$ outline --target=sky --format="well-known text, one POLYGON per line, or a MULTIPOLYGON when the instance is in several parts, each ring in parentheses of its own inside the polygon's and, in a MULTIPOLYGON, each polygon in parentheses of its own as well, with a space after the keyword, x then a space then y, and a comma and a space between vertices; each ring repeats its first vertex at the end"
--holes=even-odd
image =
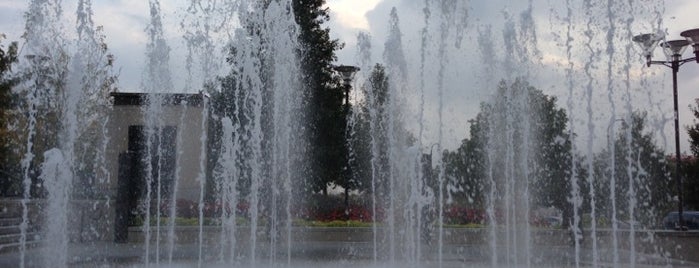
MULTIPOLYGON (((580 149, 589 146, 596 150, 606 145, 606 131, 616 126, 609 123, 611 117, 624 118, 627 109, 648 111, 650 126, 659 144, 669 152, 674 152, 672 116, 671 71, 661 66, 645 67, 635 47, 628 46, 627 29, 634 34, 651 31, 654 27, 666 31, 669 39, 679 38, 680 31, 699 27, 699 21, 692 11, 699 10, 699 1, 693 0, 634 0, 634 6, 595 6, 593 15, 584 14, 580 5, 583 1, 570 1, 571 19, 566 21, 568 7, 554 0, 528 2, 499 0, 487 1, 472 0, 444 1, 466 7, 465 28, 459 32, 453 25, 442 38, 441 27, 445 22, 436 1, 396 0, 326 0, 332 19, 326 24, 331 30, 331 36, 344 43, 345 47, 337 53, 339 64, 359 65, 356 37, 359 32, 366 32, 372 36, 372 63, 383 63, 384 46, 389 29, 389 15, 392 8, 396 7, 408 72, 408 89, 404 97, 408 127, 414 132, 422 126, 424 130, 422 144, 427 147, 442 140, 443 148, 454 149, 468 134, 468 120, 474 118, 481 102, 488 100, 497 80, 524 77, 532 85, 557 98, 559 107, 567 108, 576 133, 583 133, 578 141, 580 149), (519 44, 532 55, 507 57, 506 47, 508 38, 514 38, 523 31, 533 31, 535 39, 519 44), (610 57, 605 22, 608 10, 617 20, 610 57), (592 23, 593 39, 586 43, 585 31, 589 17, 600 19, 592 23), (566 33, 569 26, 572 32, 570 46, 571 58, 567 58, 566 33), (589 59, 587 43, 599 54, 589 59), (484 58, 488 43, 494 54, 492 58, 484 58), (430 3, 431 18, 425 20, 426 3, 430 3), (424 69, 421 76, 421 52, 425 54, 424 69), (427 28, 427 41, 423 43, 421 32, 427 28), (593 144, 587 143, 586 135, 592 135, 593 144), (625 18, 633 19, 628 26, 622 23, 625 18), (566 81, 570 76, 574 86, 570 87, 566 81), (444 49, 444 57, 439 57, 440 48, 444 49), (627 48, 631 48, 632 56, 627 57, 627 48), (585 87, 592 80, 593 90, 585 87), (588 111, 588 94, 592 109, 588 111), (528 17, 533 24, 524 24, 528 17), (419 120, 421 110, 424 114, 423 120, 419 120), (420 104, 423 98, 425 104, 422 110, 420 104)), ((95 25, 103 25, 110 51, 115 55, 120 91, 139 91, 145 63, 144 59, 147 36, 145 30, 148 23, 148 2, 141 0, 100 0, 93 3, 95 25)), ((186 11, 188 0, 162 0, 166 39, 171 48, 170 63, 175 91, 197 91, 185 81, 185 44, 180 23, 191 16, 186 11)), ((679 104, 681 125, 691 124, 693 117, 688 108, 699 95, 699 64, 689 62, 681 68, 679 74, 679 104)), ((5 33, 8 41, 21 40, 27 0, 2 0, 0 4, 0 32, 5 33)), ((64 1, 64 29, 73 28, 75 1, 64 1)), ((686 133, 682 127, 682 151, 689 152, 686 133)), ((664 59, 661 49, 655 49, 654 59, 664 59)), ((691 57, 691 47, 683 56, 691 57)), ((367 73, 360 73, 359 80, 367 73)))
MULTIPOLYGON (((590 131, 588 124, 588 114, 582 87, 576 86, 572 96, 563 82, 566 78, 561 70, 567 63, 563 41, 556 40, 554 34, 563 35, 566 29, 560 25, 561 21, 551 17, 565 16, 565 9, 559 5, 564 1, 534 1, 532 16, 537 34, 538 48, 543 56, 540 62, 532 65, 534 74, 528 76, 532 85, 557 98, 559 107, 568 108, 566 103, 570 98, 574 102, 570 116, 578 133, 590 132, 594 134, 593 151, 607 145, 606 132, 611 129, 609 124, 610 110, 608 91, 605 87, 607 72, 593 75, 597 79, 592 99, 594 129, 590 131)), ((361 31, 372 34, 372 54, 377 62, 381 62, 390 9, 396 6, 399 15, 404 47, 407 52, 409 65, 418 66, 421 43, 420 32, 424 27, 423 1, 394 0, 374 1, 335 0, 327 2, 334 15, 330 23, 335 37, 345 42, 346 46, 338 55, 340 62, 357 63, 356 34, 361 31)), ((489 75, 482 71, 484 63, 478 47, 471 46, 465 40, 460 53, 450 52, 447 64, 442 111, 443 117, 442 132, 447 133, 444 141, 446 149, 456 147, 461 139, 467 136, 468 120, 474 118, 479 109, 478 104, 490 97, 489 85, 482 80, 489 75), (472 86, 463 86, 464 82, 472 86)), ((656 142, 668 152, 674 152, 674 130, 672 122, 672 86, 670 69, 660 66, 644 67, 636 47, 632 47, 634 51, 629 68, 633 110, 648 110, 650 124, 649 129, 655 134, 656 142)), ((679 39, 681 31, 699 27, 699 21, 691 12, 699 9, 699 1, 673 1, 664 4, 659 1, 635 1, 636 7, 613 7, 612 12, 631 12, 635 14, 631 30, 633 34, 650 32, 657 20, 651 19, 646 9, 654 9, 661 13, 662 24, 661 29, 666 32, 668 39, 679 39)), ((497 44, 501 34, 498 29, 505 21, 503 13, 508 13, 514 17, 527 9, 526 1, 473 1, 469 2, 468 26, 464 39, 473 41, 478 33, 472 29, 492 24, 493 40, 497 44)), ((688 108, 699 95, 699 65, 691 62, 682 66, 678 75, 682 151, 689 152, 688 138, 683 126, 691 123, 693 117, 688 108)), ((438 140, 438 94, 432 90, 424 94, 428 101, 425 108, 427 130, 426 145, 438 140)), ((579 34, 573 42, 574 79, 577 84, 587 84, 586 78, 581 69, 586 62, 577 52, 581 51, 583 35, 579 34)), ((616 105, 615 117, 623 118, 625 114, 624 85, 615 81, 613 88, 616 105)), ((572 11, 579 22, 573 22, 574 31, 583 32, 587 16, 579 13, 580 7, 573 5, 572 11)), ((628 62, 624 56, 625 42, 621 37, 616 39, 614 62, 628 62)), ((606 43, 597 40, 601 55, 596 59, 598 71, 606 71, 606 43)), ((624 80, 621 76, 625 67, 615 63, 613 73, 614 80, 624 80)), ((588 141, 583 133, 578 142, 579 149, 585 150, 588 141)), ((432 30, 431 43, 439 43, 438 30, 432 30)), ((655 49, 654 60, 665 59, 661 49, 655 49)), ((433 18, 438 16, 437 7, 431 6, 432 24, 438 23, 433 18)), ((436 57, 437 51, 428 49, 428 57, 436 57)), ((508 76, 500 73, 493 75, 495 79, 508 76)), ((691 47, 683 55, 691 58, 691 47)), ((492 64, 495 69, 501 68, 499 63, 492 64)), ((426 69, 440 67, 434 63, 426 69)), ((621 35, 624 29, 617 29, 617 35, 621 35)), ((601 25, 597 31, 606 31, 601 25)), ((607 33, 601 32, 602 38, 607 33)))

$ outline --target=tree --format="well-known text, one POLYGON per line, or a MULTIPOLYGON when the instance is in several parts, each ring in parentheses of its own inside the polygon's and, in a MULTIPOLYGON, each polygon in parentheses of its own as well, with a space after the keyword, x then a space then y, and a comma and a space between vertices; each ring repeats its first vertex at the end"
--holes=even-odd
MULTIPOLYGON (((255 2, 255 12, 244 13, 241 19, 241 29, 237 34, 236 38, 229 48, 227 62, 231 67, 230 72, 213 83, 203 85, 211 95, 211 108, 207 149, 210 156, 207 169, 215 180, 207 184, 207 198, 232 199, 227 202, 237 202, 230 193, 235 192, 236 199, 252 201, 252 197, 257 196, 268 197, 271 187, 267 187, 269 180, 263 182, 261 178, 270 178, 270 160, 271 111, 271 93, 269 74, 270 59, 265 50, 268 41, 262 30, 264 26, 258 18, 263 17, 269 2, 255 2), (256 192, 251 188, 254 179, 265 185, 256 192), (263 173, 254 176, 255 171, 263 173), (261 132, 261 137, 255 134, 261 132)), ((260 200, 261 204, 268 200, 260 200)))
MULTIPOLYGON (((12 69, 12 65, 17 62, 18 47, 16 42, 12 42, 6 49, 0 43, 0 196, 15 196, 21 194, 21 181, 18 179, 20 176, 18 153, 13 151, 13 144, 18 141, 9 127, 13 104, 12 86, 17 83, 15 79, 8 78, 6 74, 12 69)), ((4 34, 0 34, 0 42, 5 38, 4 34)))
POLYGON ((696 99, 695 102, 697 106, 691 108, 692 113, 694 114, 695 120, 693 125, 689 126, 686 127, 689 137, 691 151, 694 156, 699 156, 699 122, 696 122, 697 119, 699 119, 699 99, 696 99))
MULTIPOLYGON (((249 102, 246 93, 238 82, 238 74, 243 71, 240 66, 244 65, 236 63, 236 48, 231 48, 228 62, 233 67, 230 73, 217 79, 219 91, 214 85, 204 85, 211 97, 211 119, 208 126, 207 151, 208 158, 207 169, 207 174, 220 174, 225 169, 237 172, 236 174, 229 174, 236 177, 235 190, 239 193, 241 198, 248 196, 250 192, 251 178, 249 162, 254 161, 251 154, 252 148, 248 138, 251 125, 252 116, 249 105, 245 105, 249 102), (226 154, 230 154, 228 159, 224 159, 226 154), (227 136, 230 140, 224 140, 227 136), (223 133, 227 131, 231 133, 223 133)), ((216 185, 224 182, 222 178, 217 178, 216 182, 207 183, 207 199, 215 198, 215 193, 220 192, 222 185, 216 185)))
POLYGON ((683 184, 683 190, 684 204, 688 209, 699 210, 699 161, 696 160, 699 159, 699 122, 695 121, 699 118, 699 99, 694 101, 698 104, 691 109, 695 117, 695 120, 693 125, 687 127, 690 140, 690 146, 693 157, 694 158, 689 161, 681 163, 684 171, 683 184))
MULTIPOLYGON (((614 141, 615 145, 614 164, 616 216, 618 220, 628 221, 631 217, 631 208, 634 209, 633 218, 648 227, 659 226, 658 224, 665 212, 672 210, 674 206, 672 199, 677 188, 671 176, 670 166, 664 155, 664 151, 656 145, 651 132, 645 130, 646 122, 646 114, 641 112, 635 112, 623 124, 617 136, 614 141)), ((601 180, 596 184, 597 202, 598 210, 604 215, 612 215, 610 191, 611 186, 609 160, 610 155, 609 151, 604 151, 596 157, 596 168, 597 177, 601 180)))
MULTIPOLYGON (((530 196, 513 196, 513 201, 525 198, 535 206, 556 207, 564 212, 564 222, 568 223, 572 213, 571 204, 567 201, 571 187, 570 183, 572 154, 570 137, 567 132, 568 119, 565 110, 556 106, 556 98, 545 94, 521 79, 516 79, 511 85, 501 81, 492 101, 481 104, 481 111, 471 123, 470 130, 470 138, 463 140, 461 146, 455 152, 447 152, 445 158, 445 169, 451 194, 457 202, 467 202, 473 206, 483 207, 491 190, 495 192, 495 200, 491 200, 497 207, 506 194, 507 184, 516 187, 528 187, 531 192, 530 196)), ((513 191, 512 195, 520 195, 519 191, 513 191)), ((520 205, 516 202, 512 205, 520 205)))
POLYGON ((105 170, 100 168, 104 163, 102 150, 106 149, 106 142, 102 138, 106 132, 106 123, 104 119, 108 112, 109 95, 116 87, 117 76, 112 72, 113 56, 109 53, 102 27, 93 25, 91 4, 87 1, 80 1, 77 11, 76 34, 72 40, 67 40, 65 30, 60 26, 60 10, 43 8, 36 2, 32 3, 26 16, 27 20, 25 25, 22 68, 16 72, 17 84, 14 88, 16 100, 16 111, 22 115, 15 117, 14 123, 21 139, 17 149, 23 157, 22 166, 24 179, 31 180, 30 196, 40 196, 46 193, 47 188, 42 186, 40 166, 44 161, 44 153, 54 148, 59 149, 68 156, 74 158, 64 162, 66 168, 72 173, 71 180, 74 185, 70 193, 81 198, 93 194, 97 187, 91 187, 99 178, 103 183, 106 178, 105 170), (75 46, 66 45, 71 41, 75 42, 75 46), (32 19, 38 17, 45 18, 40 20, 32 19))
POLYGON ((471 125, 469 129, 470 138, 463 139, 461 145, 453 152, 447 150, 444 157, 445 169, 445 175, 450 186, 448 194, 454 199, 456 203, 467 205, 476 208, 483 208, 485 204, 484 188, 486 181, 487 158, 484 141, 488 137, 482 136, 484 134, 482 127, 487 123, 483 113, 479 113, 475 119, 470 121, 471 125))
POLYGON ((388 142, 386 133, 387 129, 386 122, 386 103, 388 96, 388 78, 386 74, 385 69, 381 64, 376 64, 373 69, 366 84, 362 86, 361 91, 366 98, 361 102, 356 105, 353 111, 357 113, 350 138, 350 144, 352 152, 350 161, 353 178, 351 188, 364 191, 371 191, 371 182, 373 175, 381 185, 388 183, 388 142))
POLYGON ((305 113, 303 122, 308 122, 303 126, 299 126, 298 131, 304 133, 309 146, 307 154, 309 158, 302 166, 305 172, 303 180, 302 191, 322 192, 326 193, 327 185, 332 182, 342 182, 343 168, 347 168, 347 150, 345 141, 346 115, 343 109, 343 96, 340 83, 333 75, 332 62, 336 60, 335 51, 343 47, 337 39, 330 39, 329 28, 324 28, 322 24, 329 20, 329 10, 324 5, 326 0, 294 0, 292 4, 296 21, 299 27, 299 49, 300 67, 305 113))
POLYGON ((348 161, 351 173, 351 177, 347 184, 341 186, 361 191, 371 188, 369 182, 371 178, 371 158, 372 156, 370 115, 368 111, 366 103, 362 102, 355 105, 352 113, 355 120, 351 120, 351 129, 348 136, 349 150, 349 157, 348 161))

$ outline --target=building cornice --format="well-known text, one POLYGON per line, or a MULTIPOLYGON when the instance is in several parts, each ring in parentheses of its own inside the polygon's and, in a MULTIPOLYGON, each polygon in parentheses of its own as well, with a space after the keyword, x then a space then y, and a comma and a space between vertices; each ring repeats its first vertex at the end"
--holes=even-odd
POLYGON ((151 101, 150 97, 158 97, 163 99, 163 105, 184 105, 197 107, 202 105, 205 95, 200 93, 195 94, 177 93, 137 93, 117 92, 113 92, 109 95, 114 99, 113 105, 118 106, 142 106, 146 105, 151 101))

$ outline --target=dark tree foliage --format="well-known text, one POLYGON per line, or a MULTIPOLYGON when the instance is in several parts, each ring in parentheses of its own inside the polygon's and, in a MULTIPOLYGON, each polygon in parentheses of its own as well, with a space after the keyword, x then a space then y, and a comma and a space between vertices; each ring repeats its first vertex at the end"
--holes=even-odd
MULTIPOLYGON (((214 174, 219 166, 219 161, 222 154, 224 132, 222 119, 226 118, 230 119, 233 126, 240 125, 246 121, 243 115, 236 113, 236 109, 240 106, 243 92, 238 89, 235 76, 235 71, 227 76, 218 78, 220 90, 215 90, 216 86, 210 84, 205 86, 210 95, 210 120, 208 120, 207 156, 207 174, 214 174)), ((217 190, 215 181, 208 181, 206 184, 206 199, 213 200, 216 196, 217 190)), ((248 187, 250 183, 249 177, 244 176, 240 176, 241 179, 237 189, 242 192, 242 196, 245 196, 249 191, 248 187)), ((239 133, 234 133, 233 139, 225 142, 232 142, 241 141, 245 138, 239 133)), ((234 163, 239 170, 244 169, 241 162, 234 163)), ((237 157, 245 157, 241 152, 237 152, 237 157)))
POLYGON ((696 157, 699 156, 699 122, 696 122, 697 119, 699 119, 699 99, 695 100, 695 101, 698 106, 696 107, 692 107, 692 112, 695 118, 695 121, 693 125, 689 126, 686 127, 689 136, 690 146, 692 154, 696 157))
MULTIPOLYGON (((682 170, 681 171, 683 182, 682 186, 684 209, 687 210, 692 210, 696 211, 699 210, 699 161, 697 161, 697 155, 693 155, 693 158, 683 159, 681 165, 682 170)), ((670 188, 665 190, 674 193, 670 195, 675 196, 677 187, 673 175, 670 188)), ((672 204, 666 211, 677 211, 677 204, 672 204)), ((674 175, 675 168, 671 166, 671 171, 674 175)))
POLYGON ((469 131, 471 139, 463 139, 461 145, 454 151, 446 151, 444 156, 445 170, 446 177, 451 186, 449 193, 455 202, 476 208, 485 208, 485 196, 484 189, 487 172, 487 156, 484 150, 486 150, 484 142, 487 138, 482 128, 487 124, 486 119, 483 113, 479 113, 475 119, 470 121, 471 125, 469 131))
MULTIPOLYGON (((17 157, 18 154, 13 152, 14 133, 10 131, 8 126, 14 104, 13 101, 12 86, 17 82, 13 79, 8 78, 7 74, 11 69, 13 64, 17 62, 17 57, 18 47, 16 42, 12 42, 6 49, 0 43, 0 196, 15 196, 21 193, 19 177, 19 161, 17 157)), ((5 36, 0 34, 0 42, 5 36)))
POLYGON ((350 163, 353 177, 350 185, 351 189, 356 189, 362 191, 372 191, 371 182, 374 173, 379 184, 387 185, 388 181, 388 142, 385 134, 387 130, 385 119, 385 104, 388 92, 388 78, 382 65, 377 64, 373 69, 367 82, 361 89, 363 93, 366 97, 364 101, 358 104, 353 111, 357 112, 351 133, 350 140, 350 163), (378 155, 374 156, 374 149, 378 155))
MULTIPOLYGON (((10 71, 13 63, 17 62, 17 42, 12 42, 9 47, 5 50, 4 46, 0 45, 0 78, 4 78, 5 72, 10 71)), ((4 38, 4 34, 0 34, 0 41, 4 38)))
MULTIPOLYGON (((531 177, 534 178, 533 192, 537 199, 535 205, 548 207, 552 206, 567 211, 570 207, 568 200, 568 194, 571 188, 569 180, 572 167, 572 145, 567 128, 568 118, 565 110, 556 106, 557 97, 544 95, 541 91, 530 87, 530 106, 534 107, 535 111, 532 115, 532 131, 537 137, 533 145, 535 152, 534 160, 536 164, 531 177)), ((584 175, 585 170, 578 170, 578 176, 584 175)), ((577 167, 583 167, 579 163, 577 167)))
MULTIPOLYGON (((519 79, 511 84, 501 82, 492 101, 481 104, 481 111, 474 120, 470 121, 470 138, 464 139, 460 147, 455 151, 445 152, 445 170, 450 189, 449 193, 456 202, 475 208, 484 208, 488 198, 488 192, 492 189, 496 190, 495 204, 504 195, 503 191, 506 177, 514 177, 517 187, 529 186, 530 192, 530 201, 534 207, 555 207, 562 210, 565 217, 570 217, 571 206, 568 201, 570 190, 570 174, 572 159, 570 138, 567 132, 568 119, 565 110, 556 106, 556 98, 548 95, 519 79), (489 182, 492 177, 494 185, 489 182)), ((521 194, 517 189, 516 194, 521 194)))
POLYGON ((294 0, 292 3, 296 21, 299 26, 299 47, 300 68, 305 112, 303 121, 308 125, 300 126, 298 130, 306 134, 308 147, 307 154, 309 158, 302 166, 304 170, 302 191, 325 192, 327 185, 332 182, 343 182, 343 169, 347 169, 347 150, 345 134, 347 116, 343 109, 343 95, 339 81, 333 75, 332 64, 336 59, 335 51, 342 47, 338 40, 330 38, 329 29, 322 24, 329 20, 329 10, 324 5, 326 0, 294 0))
MULTIPOLYGON (((650 227, 657 226, 666 212, 673 209, 672 196, 676 195, 676 187, 671 176, 670 166, 664 155, 663 150, 655 144, 652 133, 646 130, 646 113, 634 112, 631 117, 630 122, 624 121, 614 140, 614 158, 615 196, 617 216, 618 220, 628 222, 631 215, 631 207, 634 207, 634 219, 644 225, 650 227)), ((597 157, 595 170, 600 181, 596 184, 596 201, 598 208, 598 215, 610 218, 612 212, 611 201, 611 166, 610 155, 609 151, 604 151, 597 157)))
POLYGON ((373 126, 371 130, 371 134, 374 140, 374 149, 376 154, 372 169, 377 183, 377 190, 381 196, 388 196, 389 188, 390 165, 389 160, 389 138, 387 134, 389 133, 388 111, 387 102, 389 98, 389 79, 384 66, 377 64, 372 72, 367 86, 370 91, 366 94, 372 94, 369 98, 370 102, 369 104, 374 110, 373 118, 369 119, 373 121, 373 126))
POLYGON ((681 162, 684 173, 683 182, 683 191, 684 203, 687 209, 695 210, 699 210, 699 161, 696 160, 699 159, 699 122, 695 122, 699 118, 699 99, 695 100, 698 106, 692 107, 692 111, 695 118, 694 124, 687 127, 693 159, 681 162))
MULTIPOLYGON (((291 126, 293 135, 304 138, 291 146, 299 146, 293 149, 300 156, 293 159, 293 166, 301 171, 296 178, 292 178, 295 196, 306 196, 312 193, 326 192, 326 187, 331 183, 355 188, 359 184, 349 179, 356 177, 350 172, 347 144, 347 125, 348 111, 344 108, 342 85, 332 69, 332 62, 336 60, 335 51, 341 47, 339 40, 330 40, 329 29, 321 25, 329 20, 329 10, 324 7, 325 1, 293 0, 292 5, 295 19, 298 25, 297 32, 299 46, 297 51, 300 64, 300 87, 303 103, 298 108, 302 114, 298 124, 291 126)), ((274 86, 269 78, 273 76, 273 68, 269 68, 274 61, 269 55, 265 44, 258 44, 259 51, 242 52, 243 47, 232 47, 227 60, 233 68, 231 72, 217 81, 216 86, 208 85, 211 96, 212 120, 210 121, 208 147, 210 157, 208 161, 208 172, 216 172, 218 159, 223 142, 234 142, 238 145, 234 164, 240 178, 238 188, 244 196, 249 192, 251 172, 253 146, 262 146, 262 163, 254 163, 262 166, 263 177, 262 198, 261 202, 268 202, 273 176, 271 148, 274 134, 272 119, 274 86), (257 103, 250 98, 249 86, 244 75, 250 66, 236 62, 243 56, 253 57, 260 62, 252 68, 259 68, 253 73, 259 73, 262 84, 261 103, 257 103), (232 141, 222 141, 224 117, 234 128, 232 141), (261 144, 250 145, 249 132, 258 127, 262 130, 261 144), (253 104, 260 104, 261 115, 250 115, 253 104), (241 53, 251 53, 255 55, 238 55, 241 53), (251 118, 259 119, 259 127, 255 121, 251 118)), ((247 20, 242 23, 246 34, 254 38, 262 34, 262 26, 255 20, 247 20)), ((265 12, 269 1, 258 2, 260 11, 265 12)), ((209 182, 208 193, 215 193, 214 184, 209 182)), ((259 38, 262 43, 266 42, 264 38, 259 38)))
POLYGON ((354 121, 351 124, 351 128, 349 136, 349 157, 348 161, 351 178, 347 183, 341 186, 348 188, 362 191, 370 189, 371 172, 371 150, 370 115, 366 107, 366 103, 359 103, 352 112, 353 112, 354 121))
MULTIPOLYGON (((215 174, 222 164, 233 164, 237 172, 238 184, 235 188, 239 191, 241 200, 249 196, 251 181, 251 173, 250 162, 255 160, 252 154, 254 144, 250 144, 250 132, 253 127, 254 106, 249 98, 250 90, 239 75, 245 71, 242 64, 238 62, 240 55, 236 47, 230 47, 226 62, 232 66, 230 73, 217 79, 217 85, 209 84, 203 85, 210 95, 211 119, 208 124, 207 155, 207 174, 215 174), (238 146, 233 163, 219 163, 224 143, 234 143, 238 146), (231 133, 231 140, 224 141, 224 122, 228 122, 231 133)), ((270 122, 269 117, 269 92, 266 84, 268 80, 263 77, 261 78, 266 87, 262 89, 262 113, 261 117, 262 125, 264 135, 269 135, 270 129, 266 124, 270 122)), ((211 181, 207 184, 207 190, 206 198, 210 200, 216 198, 216 194, 220 190, 215 182, 211 181)), ((260 25, 249 23, 245 26, 248 35, 256 35, 260 33, 259 29, 260 25)), ((263 66, 265 60, 263 51, 257 51, 256 57, 261 60, 263 66)), ((262 152, 267 157, 269 148, 265 147, 262 152)), ((263 170, 270 170, 265 160, 263 170)), ((258 71, 263 71, 265 67, 262 67, 258 71)), ((262 187, 266 189, 271 187, 262 187)))

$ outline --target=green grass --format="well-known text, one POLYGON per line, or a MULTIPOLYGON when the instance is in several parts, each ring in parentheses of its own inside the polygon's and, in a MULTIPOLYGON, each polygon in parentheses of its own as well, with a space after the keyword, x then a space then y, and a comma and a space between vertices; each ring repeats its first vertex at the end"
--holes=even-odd
MULTIPOLYGON (((347 221, 338 220, 332 221, 319 221, 297 219, 292 221, 292 226, 318 227, 347 227, 349 228, 372 227, 374 222, 366 222, 353 220, 347 221)), ((199 226, 199 218, 193 218, 175 217, 175 226, 199 226)), ((444 228, 485 228, 487 225, 475 223, 471 223, 467 224, 445 224, 444 228)), ((216 218, 204 218, 204 226, 220 226, 220 219, 216 218)), ((238 217, 236 220, 236 226, 249 226, 249 219, 238 217)), ((169 224, 170 217, 160 217, 161 226, 169 224)), ((131 226, 142 226, 144 220, 137 218, 131 226)), ((157 223, 157 219, 152 216, 150 220, 151 226, 155 226, 157 223)), ((262 226, 266 225, 265 221, 262 220, 257 223, 262 226)), ((383 226, 383 223, 377 223, 377 226, 383 226)))
POLYGON ((469 223, 467 224, 444 224, 444 227, 449 228, 484 228, 487 226, 483 224, 473 223, 469 223))
MULTIPOLYGON (((175 226, 199 226, 199 218, 193 218, 175 217, 175 226)), ((216 218, 204 218, 203 226, 216 226, 220 225, 220 219, 216 218)), ((249 221, 244 218, 240 217, 236 219, 236 225, 241 226, 245 226, 249 224, 249 221)), ((143 226, 143 219, 139 217, 133 220, 130 226, 143 226)), ((170 217, 161 217, 160 222, 161 226, 170 224, 170 217)), ((153 226, 157 225, 157 218, 151 216, 150 221, 150 225, 153 226)))

